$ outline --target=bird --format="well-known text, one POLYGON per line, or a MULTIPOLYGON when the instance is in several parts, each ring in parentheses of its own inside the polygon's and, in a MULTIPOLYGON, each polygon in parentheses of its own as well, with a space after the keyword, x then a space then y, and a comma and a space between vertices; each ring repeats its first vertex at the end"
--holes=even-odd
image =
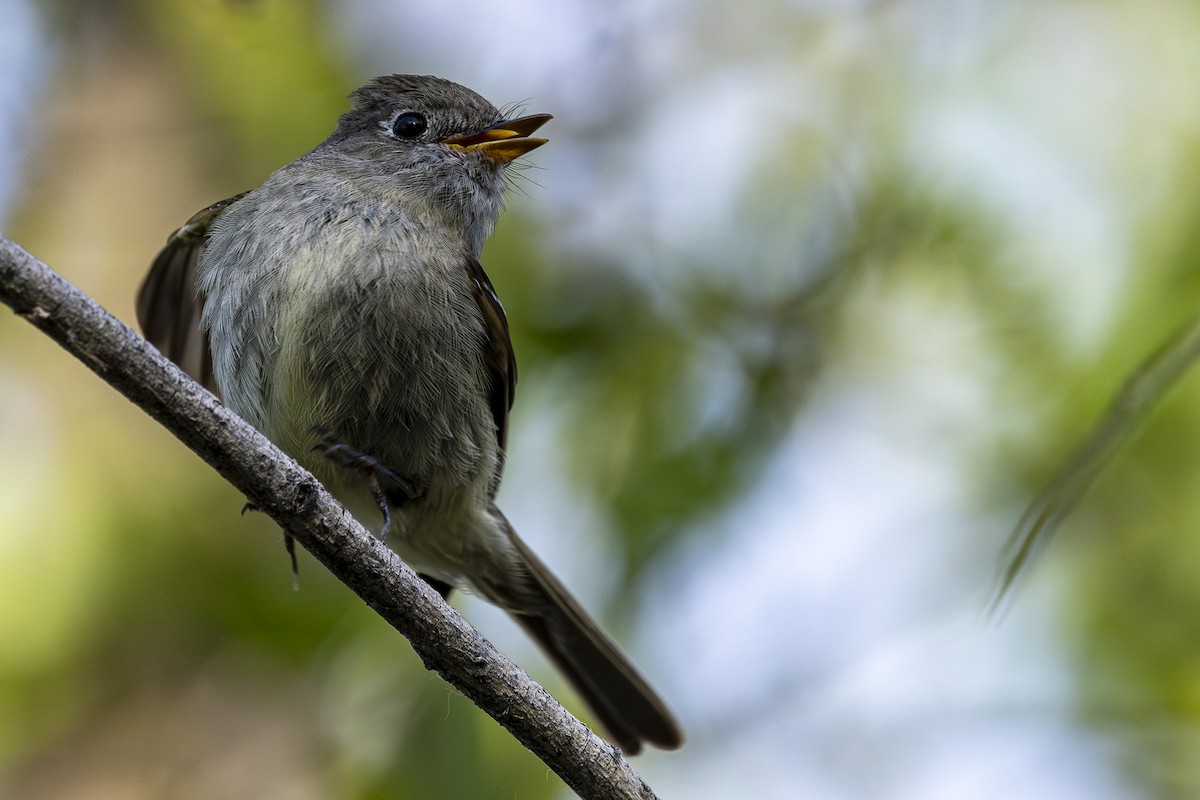
POLYGON ((483 245, 499 217, 513 162, 548 140, 531 136, 552 117, 538 114, 509 118, 476 92, 444 78, 397 74, 377 77, 350 94, 351 106, 325 141, 269 176, 261 186, 206 207, 170 235, 138 291, 137 321, 151 343, 322 481, 361 522, 383 513, 381 533, 395 552, 444 596, 455 588, 473 591, 510 614, 548 656, 588 706, 608 739, 631 755, 647 744, 673 750, 684 741, 680 726, 665 703, 621 650, 522 539, 496 505, 518 372, 506 315, 480 260, 483 245))

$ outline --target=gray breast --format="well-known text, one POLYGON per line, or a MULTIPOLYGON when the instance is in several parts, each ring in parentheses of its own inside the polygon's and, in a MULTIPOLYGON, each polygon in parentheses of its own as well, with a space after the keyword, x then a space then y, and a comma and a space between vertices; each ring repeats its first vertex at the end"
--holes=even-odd
POLYGON ((322 425, 347 444, 379 459, 411 480, 458 486, 476 483, 498 469, 496 433, 485 396, 483 322, 469 285, 463 245, 444 227, 369 199, 332 205, 300 193, 291 204, 253 202, 238 205, 214 232, 200 269, 217 378, 229 405, 326 480, 333 478, 326 462, 311 453, 313 425, 322 425))

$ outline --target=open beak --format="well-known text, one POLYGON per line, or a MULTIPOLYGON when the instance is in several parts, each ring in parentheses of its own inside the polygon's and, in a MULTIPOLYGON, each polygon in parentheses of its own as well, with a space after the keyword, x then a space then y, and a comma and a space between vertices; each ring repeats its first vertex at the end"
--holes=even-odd
POLYGON ((546 143, 547 139, 530 137, 530 135, 553 117, 548 114, 535 114, 508 121, 503 121, 475 133, 455 136, 442 140, 443 144, 466 151, 478 152, 500 164, 505 164, 546 143))

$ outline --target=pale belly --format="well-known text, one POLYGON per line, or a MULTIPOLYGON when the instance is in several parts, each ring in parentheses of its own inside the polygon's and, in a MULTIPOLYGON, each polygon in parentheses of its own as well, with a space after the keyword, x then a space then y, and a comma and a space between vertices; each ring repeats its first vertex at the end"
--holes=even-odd
MULTIPOLYGON (((208 297, 232 323, 210 329, 217 379, 227 404, 313 473, 369 527, 378 530, 382 518, 369 494, 367 474, 337 465, 313 449, 323 434, 379 462, 417 487, 419 497, 393 510, 395 545, 407 537, 420 541, 435 539, 433 559, 445 549, 448 558, 469 545, 456 540, 484 523, 474 518, 487 509, 497 485, 501 463, 497 431, 488 400, 489 380, 484 362, 484 323, 463 274, 460 283, 434 271, 381 262, 372 269, 347 272, 345 242, 337 253, 319 246, 252 281, 254 264, 227 282, 214 285, 208 297)), ((409 561, 422 562, 418 548, 399 548, 409 561)))

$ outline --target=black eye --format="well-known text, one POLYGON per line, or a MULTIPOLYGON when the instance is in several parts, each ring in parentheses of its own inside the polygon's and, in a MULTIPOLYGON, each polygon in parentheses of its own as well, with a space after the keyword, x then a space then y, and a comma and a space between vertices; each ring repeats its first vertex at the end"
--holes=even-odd
POLYGON ((407 112, 399 115, 392 124, 392 132, 399 138, 411 139, 418 137, 427 130, 427 121, 421 114, 413 112, 407 112))

